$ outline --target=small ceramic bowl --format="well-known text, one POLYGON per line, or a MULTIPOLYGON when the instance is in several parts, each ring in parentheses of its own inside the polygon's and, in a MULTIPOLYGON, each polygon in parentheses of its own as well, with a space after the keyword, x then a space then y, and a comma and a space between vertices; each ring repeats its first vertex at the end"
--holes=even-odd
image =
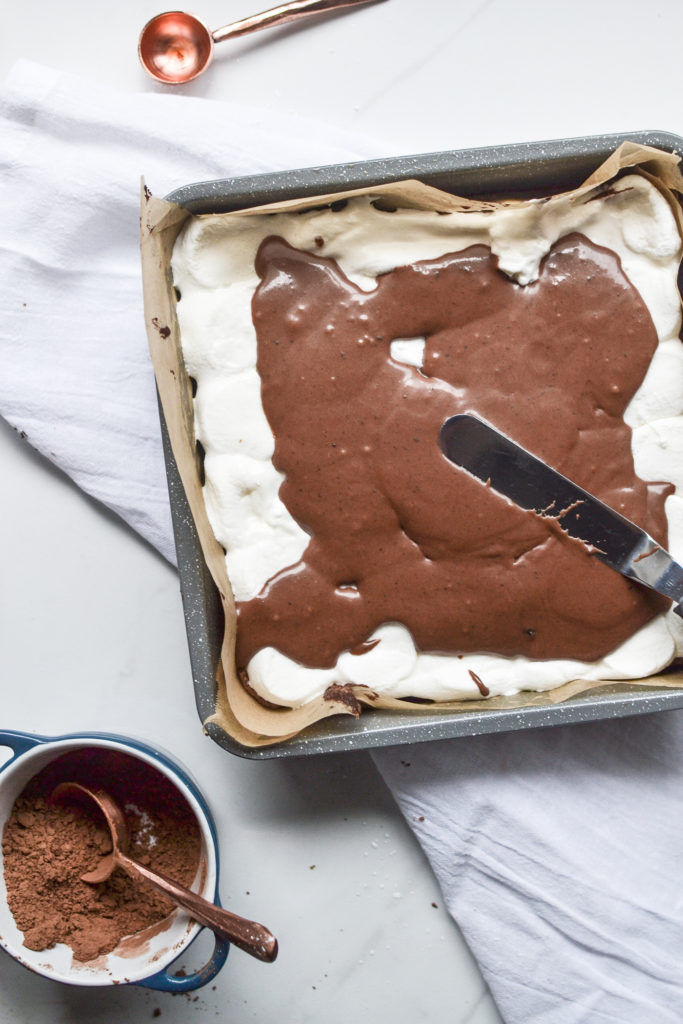
MULTIPOLYGON (((164 923, 163 930, 155 926, 140 934, 134 944, 125 941, 109 954, 89 963, 74 961, 71 948, 63 944, 38 952, 27 949, 8 904, 0 849, 0 946, 27 968, 51 979, 78 986, 106 986, 116 984, 136 984, 164 991, 181 992, 199 988, 213 979, 225 962, 229 948, 229 942, 216 938, 213 953, 204 967, 190 974, 172 972, 172 964, 185 951, 203 929, 179 908, 164 923)), ((0 832, 4 829, 15 801, 30 779, 58 757, 71 751, 98 749, 120 752, 146 763, 167 777, 187 801, 198 822, 202 843, 200 865, 193 888, 209 901, 218 902, 218 852, 216 831, 209 809, 196 785, 185 771, 165 753, 130 738, 107 734, 66 735, 52 738, 0 730, 0 745, 11 748, 12 755, 0 769, 0 832)))

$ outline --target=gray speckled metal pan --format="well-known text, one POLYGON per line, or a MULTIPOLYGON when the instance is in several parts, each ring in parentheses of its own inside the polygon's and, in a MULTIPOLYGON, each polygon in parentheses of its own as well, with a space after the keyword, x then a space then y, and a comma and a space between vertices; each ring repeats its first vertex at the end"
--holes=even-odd
MULTIPOLYGON (((649 131, 393 158, 199 183, 179 188, 166 198, 197 214, 229 211, 296 197, 307 197, 413 177, 454 194, 485 198, 550 194, 576 187, 625 139, 683 155, 683 138, 661 132, 649 131)), ((241 756, 256 759, 324 753, 626 716, 683 707, 683 690, 643 688, 636 683, 627 687, 608 686, 552 707, 488 711, 474 704, 472 711, 447 714, 415 709, 405 713, 365 710, 358 721, 345 715, 325 720, 299 736, 270 747, 255 750, 241 746, 217 726, 209 725, 206 732, 224 749, 241 756)), ((216 694, 215 673, 218 664, 222 632, 222 611, 216 590, 207 570, 167 437, 162 414, 162 429, 182 593, 197 708, 202 722, 213 712, 216 694)))

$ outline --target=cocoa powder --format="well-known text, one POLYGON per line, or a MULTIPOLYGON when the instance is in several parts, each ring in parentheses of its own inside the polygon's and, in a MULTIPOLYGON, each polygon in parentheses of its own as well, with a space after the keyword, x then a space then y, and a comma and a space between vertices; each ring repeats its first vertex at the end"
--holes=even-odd
POLYGON ((32 778, 16 801, 3 833, 2 845, 8 902, 27 949, 46 950, 61 942, 71 947, 75 960, 86 962, 112 951, 125 936, 136 934, 167 917, 175 905, 147 884, 116 869, 106 882, 95 885, 84 882, 80 876, 97 865, 100 858, 112 849, 107 826, 96 808, 70 800, 51 800, 52 791, 63 780, 107 790, 123 809, 130 836, 129 856, 189 887, 195 879, 200 862, 201 838, 197 820, 186 800, 166 777, 146 763, 120 752, 86 747, 61 756, 32 778))

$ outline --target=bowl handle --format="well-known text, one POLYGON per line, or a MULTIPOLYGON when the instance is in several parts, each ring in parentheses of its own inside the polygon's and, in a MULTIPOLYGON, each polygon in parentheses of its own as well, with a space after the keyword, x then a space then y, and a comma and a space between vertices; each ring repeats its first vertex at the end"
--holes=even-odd
POLYGON ((135 984, 157 990, 175 993, 192 991, 205 985, 212 980, 224 965, 230 948, 230 942, 216 936, 214 950, 209 960, 204 967, 189 975, 179 975, 171 973, 172 964, 152 976, 139 980, 135 984))
POLYGON ((45 742, 45 738, 31 734, 5 730, 0 730, 0 746, 8 746, 13 752, 12 757, 0 766, 0 772, 6 768, 18 757, 40 743, 45 742))

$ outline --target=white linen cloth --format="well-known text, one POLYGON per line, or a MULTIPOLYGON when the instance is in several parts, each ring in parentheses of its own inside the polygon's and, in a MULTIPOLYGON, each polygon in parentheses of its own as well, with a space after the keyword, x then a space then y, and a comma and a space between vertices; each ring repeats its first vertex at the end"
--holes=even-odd
MULTIPOLYGON (((192 181, 381 155, 377 144, 295 117, 268 122, 261 112, 246 107, 168 95, 115 93, 23 61, 14 69, 0 96, 0 413, 85 490, 109 506, 172 561, 174 556, 153 378, 144 330, 138 251, 138 194, 141 174, 158 196, 192 181)), ((683 789, 683 718, 677 712, 627 720, 423 744, 375 752, 374 759, 432 863, 448 906, 466 936, 508 1024, 672 1024, 683 1020, 682 829, 677 804, 683 789)))

